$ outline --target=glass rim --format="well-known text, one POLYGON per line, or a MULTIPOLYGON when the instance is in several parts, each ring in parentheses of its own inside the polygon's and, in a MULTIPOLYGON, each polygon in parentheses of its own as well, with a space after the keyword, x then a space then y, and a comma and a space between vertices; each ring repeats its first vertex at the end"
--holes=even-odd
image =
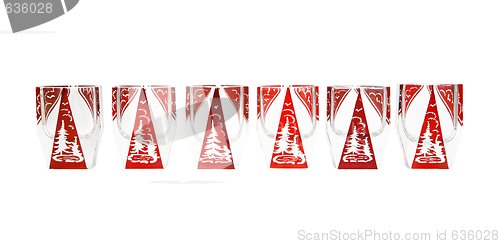
POLYGON ((64 88, 99 88, 99 89, 103 87, 99 85, 45 85, 43 86, 36 86, 36 88, 59 88, 57 89, 64 88))
POLYGON ((112 86, 112 88, 174 88, 174 86, 166 85, 114 85, 116 86, 112 86))
POLYGON ((250 86, 245 85, 234 85, 228 84, 230 85, 225 85, 207 84, 201 85, 188 85, 185 87, 190 88, 198 87, 211 88, 222 88, 235 87, 246 88, 250 86))
POLYGON ((358 88, 367 89, 365 88, 380 89, 385 89, 390 88, 390 86, 380 85, 333 85, 331 86, 327 86, 327 89, 337 88, 347 88, 349 89, 358 88))
POLYGON ((310 87, 320 87, 316 85, 306 84, 294 84, 292 85, 261 85, 257 87, 260 88, 286 88, 288 87, 293 88, 310 87))
POLYGON ((426 86, 433 85, 431 86, 446 85, 463 85, 463 83, 400 83, 397 85, 411 85, 426 86))

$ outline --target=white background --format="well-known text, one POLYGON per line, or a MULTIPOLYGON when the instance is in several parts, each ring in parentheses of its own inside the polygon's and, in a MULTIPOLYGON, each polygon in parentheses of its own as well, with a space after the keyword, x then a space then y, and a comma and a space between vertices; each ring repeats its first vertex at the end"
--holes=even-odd
MULTIPOLYGON (((1 93, 0 230, 0 243, 290 243, 298 240, 297 231, 323 232, 332 230, 353 231, 366 228, 380 231, 425 232, 448 229, 500 229, 500 201, 498 197, 500 179, 498 98, 500 57, 500 3, 496 1, 423 0, 419 1, 334 1, 256 0, 166 1, 82 0, 72 11, 56 20, 22 33, 11 34, 6 13, 0 6, 0 71, 1 93), (395 128, 391 132, 384 158, 378 160, 382 167, 376 171, 339 171, 334 168, 329 157, 323 123, 315 152, 307 161, 316 167, 305 171, 286 173, 268 170, 255 133, 255 85, 294 82, 322 85, 341 84, 390 84, 394 89, 399 82, 462 82, 465 87, 465 128, 453 169, 445 171, 415 171, 405 167, 395 128), (179 90, 178 104, 182 104, 185 84, 218 83, 251 84, 251 120, 246 156, 238 176, 218 181, 179 180, 167 170, 126 172, 119 161, 111 129, 110 86, 124 83, 176 85, 179 90), (97 166, 89 171, 48 171, 36 134, 34 86, 49 84, 98 84, 103 85, 105 125, 97 166)), ((181 141, 173 145, 172 165, 183 163, 183 154, 191 153, 189 145, 181 141)), ((324 106, 320 112, 324 121, 324 106)))

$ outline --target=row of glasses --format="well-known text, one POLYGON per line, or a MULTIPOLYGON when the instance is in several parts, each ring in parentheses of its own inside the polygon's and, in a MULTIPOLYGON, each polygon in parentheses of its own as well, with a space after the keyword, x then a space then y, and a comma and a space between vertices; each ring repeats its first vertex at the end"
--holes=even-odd
MULTIPOLYGON (((448 169, 453 159, 463 124, 463 86, 459 84, 420 85, 416 84, 403 84, 398 86, 399 100, 397 114, 397 128, 407 165, 414 169, 448 169)), ((94 166, 103 126, 101 86, 42 86, 36 88, 36 106, 38 134, 51 169, 86 169, 94 166)), ((391 121, 390 88, 385 86, 327 86, 326 101, 326 127, 332 156, 338 169, 377 169, 381 160, 391 121)), ((142 86, 131 85, 112 87, 112 117, 115 136, 125 169, 165 169, 170 158, 172 144, 176 139, 177 117, 175 88, 168 86, 142 86)), ((185 124, 194 142, 191 149, 197 157, 191 168, 204 169, 236 169, 243 156, 249 118, 249 87, 236 85, 196 85, 186 87, 185 124)), ((313 150, 319 122, 319 87, 312 85, 268 85, 257 87, 257 130, 262 148, 270 168, 309 168, 307 157, 313 150)))

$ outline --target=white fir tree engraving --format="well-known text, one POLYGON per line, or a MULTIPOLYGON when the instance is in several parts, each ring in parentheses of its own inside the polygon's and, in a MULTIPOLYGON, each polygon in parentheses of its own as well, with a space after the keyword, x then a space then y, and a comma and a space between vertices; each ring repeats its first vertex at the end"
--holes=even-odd
POLYGON ((67 144, 67 138, 68 134, 66 128, 65 130, 65 126, 64 119, 61 124, 61 128, 58 131, 58 135, 56 141, 54 142, 55 146, 54 145, 55 148, 54 155, 63 155, 64 152, 69 148, 67 144))
POLYGON ((274 154, 280 154, 273 157, 273 162, 280 164, 301 164, 305 163, 305 156, 302 152, 299 146, 298 139, 299 135, 293 135, 290 130, 288 118, 282 128, 278 131, 277 135, 278 139, 275 143, 275 149, 274 154))
POLYGON ((227 146, 228 145, 220 146, 221 141, 218 138, 219 134, 218 134, 213 121, 212 120, 212 125, 206 139, 205 145, 203 149, 203 153, 201 156, 200 161, 204 163, 232 163, 232 157, 231 152, 227 146))
POLYGON ((353 126, 353 129, 348 141, 347 142, 345 151, 343 155, 343 161, 347 162, 362 163, 370 162, 373 158, 373 154, 371 150, 369 141, 367 136, 362 136, 363 134, 358 132, 356 126, 353 126))
POLYGON ((290 139, 290 132, 288 119, 282 128, 278 133, 279 140, 277 140, 276 144, 277 148, 276 153, 280 153, 282 154, 286 153, 289 147, 292 142, 290 139))
POLYGON ((211 159, 209 160, 211 163, 212 159, 215 159, 217 154, 218 154, 217 148, 217 144, 221 142, 217 139, 218 134, 214 127, 214 123, 212 120, 212 127, 211 127, 209 135, 207 137, 206 144, 204 148, 204 151, 205 149, 203 156, 207 159, 211 159))
POLYGON ((356 126, 353 126, 353 131, 349 138, 349 140, 347 143, 346 154, 353 155, 358 155, 359 153, 359 147, 360 145, 358 136, 359 134, 357 131, 357 130, 356 126))
POLYGON ((435 151, 436 155, 440 160, 437 162, 434 163, 441 163, 445 162, 444 147, 441 142, 442 142, 439 138, 439 134, 436 138, 436 142, 433 146, 433 150, 435 151))
POLYGON ((61 122, 61 127, 57 133, 57 137, 54 142, 54 148, 55 148, 52 159, 58 162, 78 163, 83 161, 83 155, 79 148, 78 142, 78 138, 74 137, 73 141, 68 141, 68 137, 69 133, 65 127, 65 123, 63 119, 61 122))
POLYGON ((77 158, 73 161, 76 162, 81 162, 83 159, 83 155, 79 149, 78 142, 77 143, 77 138, 75 137, 73 142, 69 143, 71 144, 71 150, 72 156, 76 157, 77 158))
POLYGON ((367 158, 366 162, 367 161, 369 161, 373 159, 373 152, 372 154, 371 149, 369 145, 368 137, 365 137, 363 147, 363 153, 367 158))
POLYGON ((297 141, 298 135, 295 135, 294 137, 294 141, 291 147, 291 153, 296 157, 300 158, 300 160, 295 163, 299 164, 304 164, 305 162, 305 156, 300 149, 299 146, 298 139, 297 141))
POLYGON ((439 135, 436 135, 436 140, 434 143, 431 138, 432 135, 430 127, 430 122, 427 123, 426 130, 420 138, 423 139, 417 145, 416 161, 420 163, 445 163, 444 147, 441 140, 440 141, 439 135))
POLYGON ((137 154, 144 150, 145 145, 143 144, 144 140, 143 135, 142 137, 143 132, 143 128, 142 121, 139 121, 139 124, 137 129, 134 134, 135 134, 135 138, 132 141, 132 149, 131 153, 137 154))
POLYGON ((424 157, 429 155, 431 152, 431 148, 432 144, 431 137, 432 133, 430 131, 430 123, 428 123, 427 126, 426 130, 422 136, 421 135, 422 141, 422 142, 418 144, 419 152, 418 151, 417 155, 425 156, 424 157))
POLYGON ((220 155, 224 156, 224 161, 222 162, 232 162, 232 157, 231 152, 225 144, 223 147, 223 153, 220 155))
POLYGON ((155 144, 151 143, 147 144, 147 153, 152 159, 151 158, 150 163, 156 162, 158 158, 158 156, 156 152, 157 152, 157 146, 155 144))
POLYGON ((151 135, 146 135, 143 126, 142 120, 140 120, 131 142, 131 149, 128 158, 132 163, 139 163, 148 164, 155 163, 158 158, 157 151, 157 147, 152 140, 146 140, 145 138, 151 135))

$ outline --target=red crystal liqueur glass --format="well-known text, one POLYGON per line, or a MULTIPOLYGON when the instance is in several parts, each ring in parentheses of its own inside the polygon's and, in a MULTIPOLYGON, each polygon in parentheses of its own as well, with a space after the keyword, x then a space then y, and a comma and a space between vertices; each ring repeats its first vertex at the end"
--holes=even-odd
POLYGON ((120 150, 121 160, 125 165, 125 169, 161 169, 166 168, 169 157, 172 144, 175 137, 176 121, 175 89, 173 87, 160 85, 124 85, 112 87, 112 114, 115 136, 117 142, 120 150))
POLYGON ((36 87, 36 105, 37 127, 38 133, 45 156, 46 154, 51 169, 87 169, 95 167, 97 151, 101 135, 103 124, 101 112, 101 87, 97 86, 85 86, 42 86, 36 87))
POLYGON ((340 169, 377 169, 380 161, 387 136, 388 128, 390 124, 390 88, 382 86, 331 86, 327 88, 327 130, 332 156, 336 165, 340 169))
POLYGON ((197 160, 190 160, 196 164, 190 166, 191 169, 237 169, 240 161, 241 161, 248 123, 248 87, 237 85, 196 85, 186 87, 186 120, 193 144, 193 156, 197 160))
POLYGON ((436 84, 432 85, 410 84, 400 84, 399 89, 398 120, 397 124, 398 132, 402 145, 407 166, 413 169, 448 169, 454 160, 459 140, 463 125, 463 84, 436 84))
POLYGON ((270 85, 258 87, 257 94, 257 125, 261 145, 266 156, 266 161, 270 168, 309 168, 306 150, 313 146, 313 139, 318 121, 319 115, 319 106, 318 99, 319 87, 311 85, 270 85))

